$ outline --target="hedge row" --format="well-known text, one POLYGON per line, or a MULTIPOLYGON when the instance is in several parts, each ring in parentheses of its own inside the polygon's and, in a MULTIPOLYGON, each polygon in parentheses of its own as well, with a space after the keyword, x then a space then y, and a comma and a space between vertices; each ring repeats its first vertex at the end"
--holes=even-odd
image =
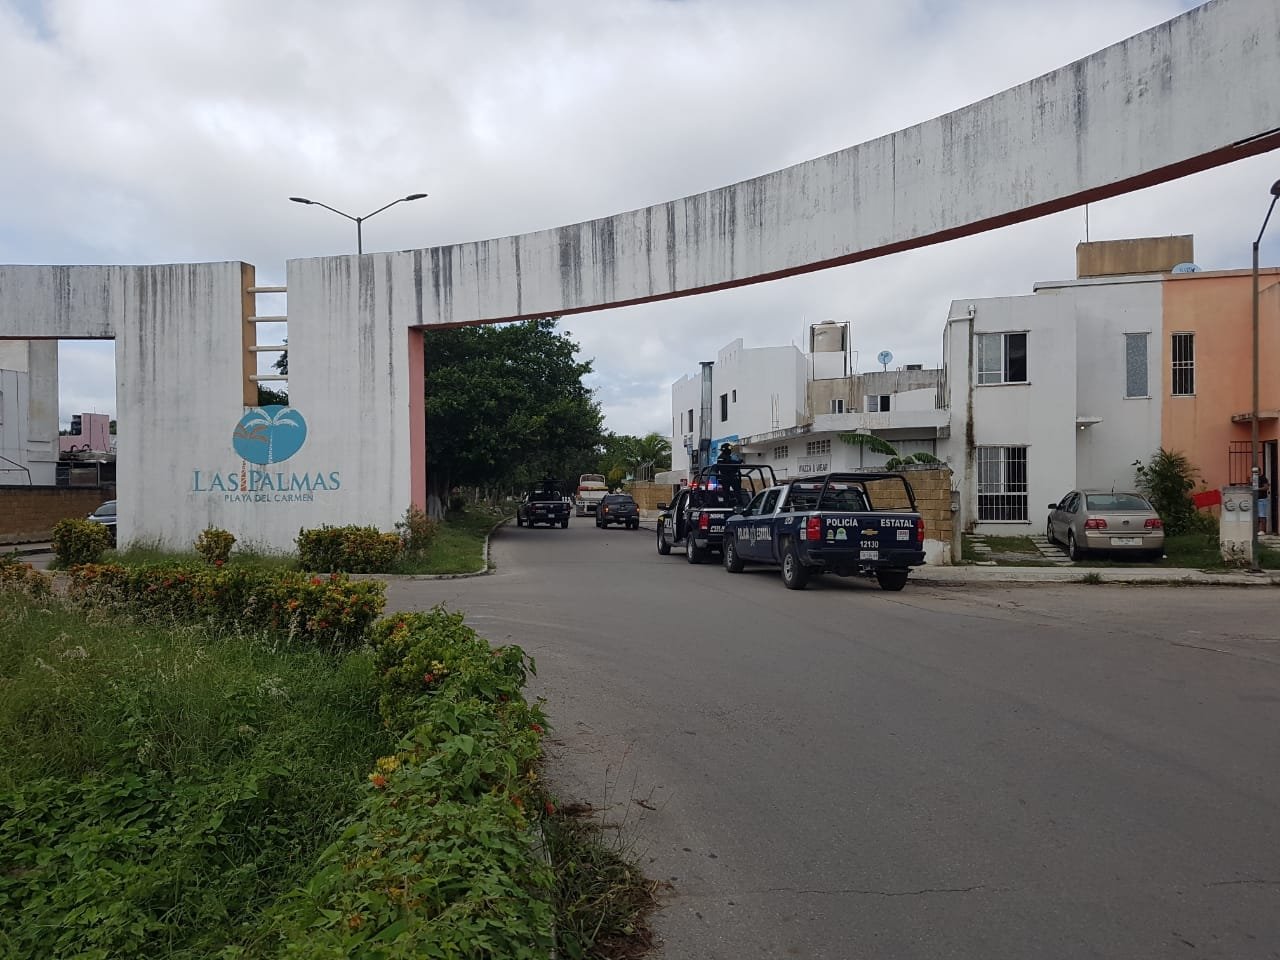
POLYGON ((67 598, 78 606, 165 615, 180 621, 205 623, 222 630, 261 631, 306 645, 330 650, 351 649, 360 645, 383 607, 385 585, 376 581, 354 582, 339 574, 323 577, 291 572, 274 572, 234 567, 173 564, 131 568, 108 564, 91 564, 72 568, 67 598))
POLYGON ((371 635, 383 690, 379 705, 385 724, 404 733, 397 754, 379 759, 369 775, 367 809, 322 856, 315 876, 277 916, 284 957, 536 958, 549 956, 553 943, 551 893, 555 879, 539 852, 536 829, 538 788, 536 768, 545 720, 539 708, 526 702, 520 693, 533 662, 515 645, 493 649, 456 615, 438 607, 428 613, 400 615, 380 621, 371 635))

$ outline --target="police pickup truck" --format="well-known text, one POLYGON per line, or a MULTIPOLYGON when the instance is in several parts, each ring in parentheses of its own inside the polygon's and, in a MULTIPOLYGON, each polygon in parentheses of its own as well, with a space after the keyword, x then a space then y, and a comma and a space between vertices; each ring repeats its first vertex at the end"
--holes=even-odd
POLYGON ((760 464, 716 463, 697 469, 688 486, 682 488, 671 504, 660 504, 661 514, 657 523, 657 552, 664 556, 683 546, 688 563, 701 563, 712 553, 721 551, 725 519, 733 510, 741 511, 759 493, 777 482, 771 466, 760 464))
POLYGON ((906 585, 909 568, 924 564, 924 521, 917 510, 911 484, 899 473, 831 473, 794 479, 757 494, 747 507, 729 516, 725 523, 722 557, 727 572, 740 573, 747 564, 779 565, 785 587, 803 590, 811 576, 828 573, 874 577, 883 590, 898 591, 906 585))
POLYGON ((557 481, 548 479, 528 487, 517 507, 516 521, 518 527, 533 526, 541 523, 568 528, 571 508, 570 502, 560 491, 557 481))

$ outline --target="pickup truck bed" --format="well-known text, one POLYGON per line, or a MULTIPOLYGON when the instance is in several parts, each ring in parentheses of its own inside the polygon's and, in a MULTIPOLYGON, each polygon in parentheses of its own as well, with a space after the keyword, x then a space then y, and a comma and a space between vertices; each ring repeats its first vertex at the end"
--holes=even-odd
POLYGON ((889 473, 834 473, 793 480, 760 493, 743 512, 731 514, 725 521, 723 555, 725 569, 735 574, 751 563, 779 566, 785 587, 802 590, 813 575, 873 576, 884 590, 901 590, 907 582, 909 567, 923 565, 924 520, 916 509, 913 492, 905 476, 889 473))

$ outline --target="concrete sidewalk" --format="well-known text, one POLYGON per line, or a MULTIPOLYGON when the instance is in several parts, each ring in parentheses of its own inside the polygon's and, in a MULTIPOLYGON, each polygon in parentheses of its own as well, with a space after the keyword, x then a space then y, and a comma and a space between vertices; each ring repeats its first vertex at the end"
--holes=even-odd
POLYGON ((1113 567, 1024 567, 973 565, 929 566, 912 568, 911 582, 928 582, 941 584, 1080 583, 1095 573, 1102 583, 1117 584, 1183 584, 1233 586, 1280 586, 1280 571, 1264 571, 1256 574, 1245 571, 1203 571, 1186 568, 1138 567, 1121 566, 1113 567))

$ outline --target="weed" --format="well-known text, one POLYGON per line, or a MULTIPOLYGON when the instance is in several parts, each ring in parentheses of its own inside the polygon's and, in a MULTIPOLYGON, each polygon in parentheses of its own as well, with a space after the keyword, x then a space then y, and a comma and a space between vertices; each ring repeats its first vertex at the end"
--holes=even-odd
POLYGON ((1101 584, 1104 582, 1101 574, 1095 571, 1090 571, 1082 576, 1079 582, 1092 585, 1101 584))

